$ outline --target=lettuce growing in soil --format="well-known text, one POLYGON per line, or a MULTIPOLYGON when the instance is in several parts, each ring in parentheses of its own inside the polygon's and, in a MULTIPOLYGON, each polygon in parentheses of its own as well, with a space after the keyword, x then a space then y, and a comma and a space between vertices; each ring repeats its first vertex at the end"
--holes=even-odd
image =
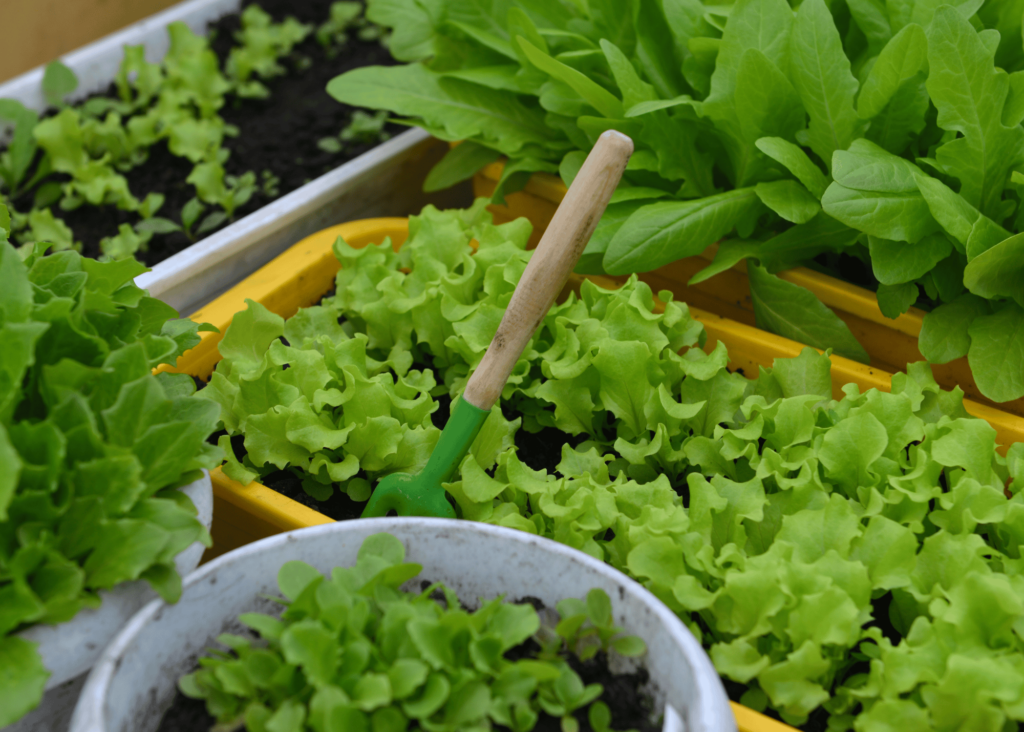
POLYGON ((176 312, 131 283, 145 268, 133 260, 101 264, 69 250, 43 257, 47 245, 37 245, 24 260, 7 239, 10 224, 6 208, 0 205, 0 456, 0 725, 11 723, 38 704, 48 675, 34 646, 13 633, 35 623, 58 624, 102 603, 98 592, 128 580, 145 579, 165 600, 176 601, 182 584, 172 562, 175 556, 195 541, 210 542, 190 500, 175 489, 190 482, 223 459, 220 450, 205 442, 218 420, 217 405, 189 397, 195 386, 187 376, 151 373, 155 366, 171 362, 199 341, 196 323, 176 319, 176 312))
POLYGON ((64 101, 79 83, 71 71, 56 61, 47 68, 42 88, 53 109, 42 118, 13 99, 0 99, 0 125, 14 125, 7 149, 0 151, 0 202, 6 201, 12 213, 13 240, 29 247, 35 241, 51 242, 55 250, 74 249, 93 257, 116 259, 135 256, 151 266, 242 215, 252 211, 387 139, 394 126, 385 131, 384 113, 371 114, 338 105, 322 90, 330 76, 359 64, 388 62, 386 50, 378 43, 382 29, 364 19, 360 2, 263 0, 243 3, 243 10, 212 23, 207 37, 198 36, 181 21, 168 25, 168 54, 158 63, 147 62, 141 46, 128 46, 114 83, 105 92, 69 107, 64 101))
POLYGON ((692 279, 701 281, 747 258, 755 314, 760 327, 865 362, 868 356, 844 323, 812 295, 772 274, 800 263, 832 269, 876 290, 882 313, 893 319, 916 303, 928 311, 919 340, 921 354, 938 365, 966 355, 981 393, 998 403, 1024 397, 1024 291, 1021 287, 1024 157, 1020 7, 998 0, 952 5, 918 2, 740 0, 730 4, 690 0, 540 3, 524 0, 467 7, 458 0, 427 5, 416 0, 368 0, 367 17, 391 29, 390 51, 405 66, 359 68, 331 81, 329 92, 343 102, 390 110, 446 140, 467 140, 452 150, 427 179, 428 187, 444 188, 504 155, 508 160, 494 199, 521 187, 531 172, 559 173, 568 185, 599 133, 612 127, 633 137, 637 150, 581 262, 579 272, 621 274, 648 271, 721 242, 713 264, 692 279))
MULTIPOLYGON (((704 644, 736 699, 809 730, 1003 730, 1024 719, 1024 562, 1024 446, 1016 444, 1000 455, 992 427, 964 412, 961 392, 940 390, 925 363, 893 377, 890 392, 843 387, 841 398, 833 398, 829 358, 810 349, 749 376, 730 372, 724 345, 703 351, 704 331, 681 303, 655 301, 648 287, 634 279, 615 291, 588 282, 551 310, 518 364, 503 395, 505 414, 496 410, 448 490, 460 516, 548 536, 600 558, 642 582, 683 618, 704 644), (522 438, 541 431, 547 444, 562 445, 558 465, 539 466, 522 438)), ((435 410, 431 398, 457 397, 492 336, 530 253, 524 249, 530 226, 522 220, 494 227, 480 204, 467 211, 425 211, 410 220, 410 238, 397 254, 388 243, 356 250, 339 240, 335 249, 341 263, 336 295, 282 323, 254 304, 225 337, 230 350, 202 395, 222 403, 226 428, 244 435, 245 454, 231 456, 228 473, 246 479, 267 474, 270 455, 327 496, 333 484, 352 495, 353 480, 332 480, 331 468, 372 454, 361 439, 350 454, 343 439, 377 420, 376 457, 410 460, 397 446, 410 435, 436 434, 423 416, 435 410), (237 427, 245 415, 261 415, 275 430, 237 427), (415 404, 415 419, 403 424, 396 411, 415 404), (360 422, 350 428, 345 413, 353 406, 360 422), (332 444, 304 441, 328 433, 332 444), (373 389, 374 400, 353 397, 373 389)), ((376 462, 360 479, 383 475, 389 468, 376 462)))
MULTIPOLYGON (((354 567, 336 567, 328 578, 304 562, 285 563, 277 574, 284 607, 280 617, 254 613, 243 614, 239 619, 260 637, 223 634, 216 640, 231 650, 200 658, 198 670, 179 679, 179 688, 186 696, 206 701, 207 719, 193 719, 193 729, 208 728, 214 721, 226 727, 260 730, 367 730, 401 732, 409 728, 453 732, 498 728, 523 732, 557 729, 608 732, 628 725, 653 732, 650 703, 641 689, 646 671, 613 675, 606 669, 608 652, 638 657, 646 650, 641 638, 623 635, 613 624, 611 601, 603 590, 592 589, 585 600, 570 598, 557 603, 558 615, 546 612, 544 625, 534 605, 506 603, 501 596, 469 612, 446 586, 424 580, 419 594, 399 588, 419 575, 422 566, 406 562, 403 544, 389 533, 367 537, 354 567), (615 682, 616 699, 611 697, 593 676, 615 682)), ((181 699, 164 717, 159 732, 184 729, 182 718, 196 712, 181 699)))

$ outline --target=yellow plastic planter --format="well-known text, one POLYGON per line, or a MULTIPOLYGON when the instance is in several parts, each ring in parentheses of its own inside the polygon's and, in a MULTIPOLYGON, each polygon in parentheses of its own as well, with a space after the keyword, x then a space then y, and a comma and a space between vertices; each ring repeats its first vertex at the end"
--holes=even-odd
MULTIPOLYGON (((915 308, 894 320, 883 316, 873 292, 802 267, 778 273, 781 278, 810 290, 845 322, 870 355, 872 367, 892 373, 904 370, 909 363, 924 360, 917 345, 925 312, 915 308)), ((704 282, 689 287, 688 280, 707 265, 714 255, 714 246, 700 256, 686 258, 639 276, 655 290, 671 290, 677 299, 748 325, 755 324, 745 262, 704 282)), ((506 196, 507 206, 490 206, 498 224, 524 215, 534 223, 534 243, 538 240, 566 191, 564 184, 557 176, 535 173, 523 190, 506 196)), ((938 384, 948 389, 959 386, 969 398, 1017 416, 1024 416, 1024 398, 998 405, 983 396, 975 383, 965 356, 950 363, 932 366, 938 384)), ((488 166, 474 177, 474 195, 488 197, 493 193, 504 164, 499 162, 488 166)))
MULTIPOLYGON (((389 236, 397 249, 407 238, 407 218, 377 218, 333 226, 305 239, 191 316, 193 321, 211 323, 224 333, 236 313, 245 310, 249 298, 287 319, 301 308, 316 303, 332 288, 339 265, 331 249, 338 235, 355 247, 381 242, 389 236)), ((211 472, 214 494, 213 547, 203 559, 209 559, 245 544, 283 531, 332 522, 329 518, 256 482, 246 486, 230 479, 219 468, 211 472)), ((731 358, 730 367, 756 375, 759 366, 769 367, 776 358, 797 357, 803 345, 691 306, 691 314, 703 324, 708 334, 707 350, 712 349, 720 339, 727 345, 731 358)), ((889 390, 891 374, 841 357, 832 356, 833 393, 837 398, 842 396, 842 384, 854 382, 863 390, 873 388, 889 390)), ((203 332, 201 344, 183 355, 173 370, 208 379, 220 357, 217 347, 221 334, 203 332)), ((991 421, 1003 445, 1024 440, 1024 421, 984 405, 965 401, 968 412, 991 421)), ((733 704, 740 732, 793 732, 793 728, 739 705, 733 704)), ((616 285, 612 279, 602 277, 590 277, 605 288, 616 285)), ((576 278, 568 287, 578 286, 582 278, 576 278)))

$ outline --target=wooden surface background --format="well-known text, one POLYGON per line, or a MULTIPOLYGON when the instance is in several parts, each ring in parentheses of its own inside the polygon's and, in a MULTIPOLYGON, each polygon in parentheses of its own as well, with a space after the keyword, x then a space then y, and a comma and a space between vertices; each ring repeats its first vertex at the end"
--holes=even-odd
POLYGON ((0 0, 0 23, 3 27, 3 39, 0 43, 0 82, 4 81, 80 47, 174 4, 177 0, 0 0))

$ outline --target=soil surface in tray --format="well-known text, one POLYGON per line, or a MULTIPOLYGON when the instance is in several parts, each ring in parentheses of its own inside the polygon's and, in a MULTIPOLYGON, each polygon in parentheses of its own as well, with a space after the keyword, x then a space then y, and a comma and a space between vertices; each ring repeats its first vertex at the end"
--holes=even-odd
MULTIPOLYGON (((568 657, 568 663, 586 685, 600 683, 604 690, 600 698, 609 708, 612 718, 611 727, 615 730, 635 730, 639 732, 657 732, 662 728, 650 721, 652 701, 643 690, 649 679, 648 671, 641 667, 634 672, 615 674, 609 669, 607 655, 600 651, 595 657, 581 662, 574 654, 568 657)), ((171 706, 164 715, 157 732, 206 732, 217 722, 207 713, 204 701, 191 699, 178 690, 171 706)), ((505 658, 513 661, 526 658, 536 658, 539 646, 532 638, 505 653, 505 658)), ((533 732, 562 732, 561 720, 541 712, 533 732)), ((580 732, 594 732, 587 717, 587 710, 583 709, 575 713, 580 732)), ((544 604, 536 598, 522 598, 517 604, 529 603, 539 611, 544 610, 544 604)), ((494 730, 505 731, 504 727, 496 725, 494 730)), ((431 583, 424 581, 424 587, 431 583)))
MULTIPOLYGON (((346 143, 338 153, 328 153, 318 147, 318 140, 336 136, 349 123, 354 108, 337 102, 324 91, 329 80, 347 70, 368 65, 392 65, 390 53, 377 42, 362 42, 353 33, 332 59, 314 37, 315 27, 327 20, 332 0, 244 0, 243 7, 256 3, 279 23, 289 16, 314 26, 314 31, 281 62, 288 74, 262 81, 271 92, 267 100, 243 99, 230 95, 219 114, 240 131, 237 137, 225 137, 224 146, 231 154, 224 166, 228 175, 240 175, 250 170, 256 173, 258 188, 249 201, 235 212, 235 221, 376 146, 376 144, 346 143), (277 178, 276 190, 264 184, 263 170, 277 178)), ((150 148, 148 160, 125 174, 132 194, 141 200, 150 192, 160 192, 167 197, 158 215, 180 223, 182 206, 195 196, 195 188, 185 181, 194 166, 189 160, 170 154, 164 141, 150 148)), ((115 206, 84 206, 67 213, 54 204, 51 211, 67 223, 86 256, 98 257, 100 239, 117 234, 119 224, 137 222, 136 213, 120 211, 115 206)), ((150 267, 194 243, 182 232, 153 236, 147 252, 138 252, 135 256, 150 267)), ((223 64, 235 42, 234 33, 241 28, 238 14, 222 18, 208 26, 211 45, 223 64)), ((31 209, 32 189, 14 202, 20 211, 31 209)), ((393 136, 406 128, 390 124, 385 129, 393 136)), ((117 96, 113 84, 105 95, 117 96)), ((56 180, 64 176, 51 176, 46 180, 56 180)))

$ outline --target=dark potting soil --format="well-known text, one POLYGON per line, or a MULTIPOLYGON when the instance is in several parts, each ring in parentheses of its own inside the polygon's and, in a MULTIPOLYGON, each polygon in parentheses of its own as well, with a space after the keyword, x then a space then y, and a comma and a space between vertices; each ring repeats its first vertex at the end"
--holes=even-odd
POLYGON ((183 694, 180 690, 176 690, 176 695, 172 704, 163 717, 156 732, 206 732, 216 724, 216 719, 207 713, 204 700, 191 699, 183 694))
MULTIPOLYGON (((225 138, 224 147, 232 153, 224 165, 228 175, 240 175, 251 170, 257 174, 257 189, 252 198, 235 212, 235 221, 374 147, 377 143, 348 143, 336 154, 319 149, 317 142, 326 137, 335 137, 349 122, 355 108, 337 102, 324 91, 330 78, 360 66, 394 64, 388 51, 377 42, 359 41, 353 33, 332 59, 312 34, 280 62, 288 71, 285 75, 261 82, 271 91, 267 100, 250 100, 230 96, 219 113, 226 123, 237 126, 239 136, 225 138), (268 171, 276 185, 265 185, 264 171, 268 171)), ((194 164, 170 153, 164 141, 150 148, 148 161, 124 174, 134 195, 141 201, 150 191, 164 194, 167 199, 157 215, 180 223, 182 207, 196 194, 193 186, 185 182, 194 164)), ((112 206, 84 206, 67 213, 54 204, 51 210, 71 228, 87 256, 98 257, 100 239, 117 234, 120 223, 135 223, 139 217, 135 213, 121 211, 112 206)), ((244 0, 243 7, 256 3, 279 23, 290 15, 302 22, 318 25, 328 19, 331 0, 244 0)), ((193 244, 183 232, 167 234, 153 236, 146 251, 135 255, 149 267, 193 244)), ((234 34, 241 26, 237 13, 210 24, 211 46, 223 63, 235 42, 234 34)), ((29 191, 14 201, 19 210, 29 210, 34 192, 29 191)), ((403 127, 389 124, 385 129, 392 135, 402 132, 403 127)), ((113 85, 102 96, 117 96, 113 85)), ((200 239, 217 230, 204 233, 200 239)))
MULTIPOLYGON (((567 659, 570 666, 580 677, 585 685, 599 683, 604 688, 600 700, 608 706, 612 718, 611 728, 617 730, 636 730, 640 732, 658 732, 662 728, 650 720, 653 708, 652 700, 642 691, 649 678, 648 670, 641 668, 632 673, 613 674, 609 669, 607 655, 602 651, 593 658, 582 662, 573 654, 567 659)), ((561 720, 542 711, 533 732, 562 732, 561 720)), ((574 712, 573 716, 577 719, 580 732, 593 732, 586 708, 574 712)), ((533 646, 519 657, 525 658, 535 656, 537 644, 531 638, 522 646, 533 646)), ((511 659, 516 648, 505 655, 511 659)), ((496 730, 508 729, 495 725, 496 730)))

